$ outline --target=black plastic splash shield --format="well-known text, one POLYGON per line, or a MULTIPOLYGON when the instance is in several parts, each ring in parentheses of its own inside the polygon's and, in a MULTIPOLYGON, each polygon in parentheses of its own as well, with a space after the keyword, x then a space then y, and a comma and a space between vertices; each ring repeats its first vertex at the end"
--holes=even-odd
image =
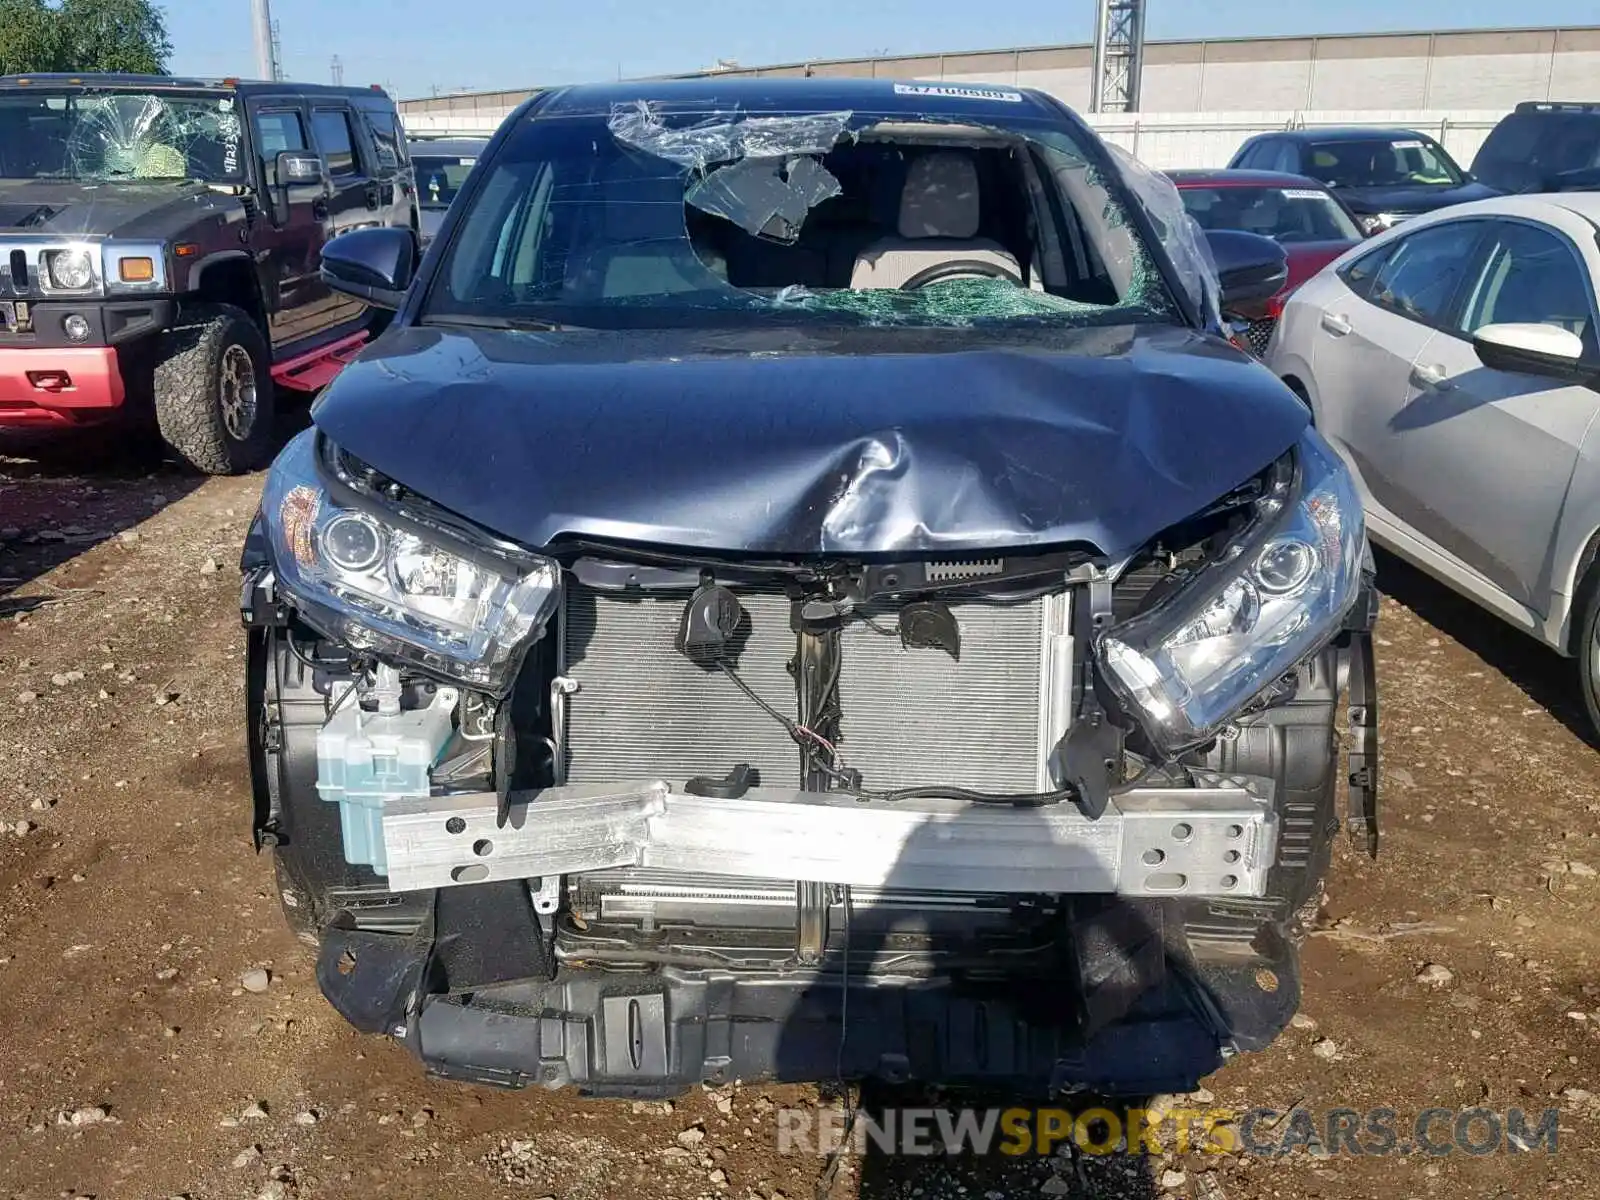
POLYGON ((1214 337, 1169 325, 1007 330, 791 326, 772 328, 525 332, 418 327, 392 330, 345 370, 314 407, 314 422, 339 446, 422 496, 502 536, 539 548, 568 536, 717 552, 780 556, 902 553, 955 554, 1011 548, 1079 545, 1113 557, 1131 550, 1250 478, 1290 446, 1307 423, 1306 409, 1263 366, 1214 337))
POLYGON ((468 997, 430 997, 408 1030, 408 1046, 434 1075, 502 1087, 574 1087, 583 1094, 643 1097, 673 1096, 700 1083, 810 1081, 843 1077, 897 1083, 934 1081, 947 1086, 999 1087, 1041 1097, 1082 1089, 1116 1097, 1187 1092, 1225 1061, 1208 1005, 1194 1003, 1191 984, 1175 978, 1144 996, 1123 1018, 1084 1041, 1069 1020, 1041 1021, 1002 989, 980 995, 962 994, 949 987, 851 986, 847 1034, 841 1051, 841 991, 836 980, 693 976, 668 969, 651 976, 620 977, 599 972, 564 971, 559 982, 517 984, 479 990, 468 997))

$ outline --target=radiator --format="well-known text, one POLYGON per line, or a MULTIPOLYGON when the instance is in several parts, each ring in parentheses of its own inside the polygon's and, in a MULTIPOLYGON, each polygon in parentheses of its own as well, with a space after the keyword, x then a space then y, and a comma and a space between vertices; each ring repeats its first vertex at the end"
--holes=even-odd
MULTIPOLYGON (((1012 606, 966 603, 951 606, 962 633, 959 663, 941 649, 905 649, 894 632, 894 611, 875 614, 874 625, 852 620, 843 633, 840 670, 841 756, 874 789, 948 785, 991 791, 1026 792, 1050 786, 1044 751, 1064 732, 1061 684, 1070 666, 1070 642, 1064 642, 1065 601, 1054 596, 1012 606)), ((687 592, 641 597, 598 592, 574 583, 568 588, 561 617, 561 671, 579 684, 567 701, 563 746, 567 782, 578 784, 660 778, 679 782, 693 775, 723 776, 740 761, 751 764, 768 786, 799 786, 800 752, 781 725, 743 694, 723 673, 698 667, 673 648, 687 592)), ((788 665, 797 651, 788 598, 774 591, 738 591, 749 616, 749 631, 735 662, 740 676, 759 696, 788 717, 796 716, 795 684, 788 665)))

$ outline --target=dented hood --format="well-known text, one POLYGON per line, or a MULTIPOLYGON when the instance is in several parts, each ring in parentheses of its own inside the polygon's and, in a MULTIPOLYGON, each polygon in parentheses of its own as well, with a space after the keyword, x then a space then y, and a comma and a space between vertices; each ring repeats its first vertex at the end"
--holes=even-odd
POLYGON ((1268 371, 1218 340, 1171 326, 1126 326, 997 336, 977 330, 514 332, 399 328, 376 341, 320 398, 313 420, 336 444, 433 501, 505 537, 539 548, 570 535, 715 552, 786 556, 989 550, 1078 543, 1112 556, 1129 551, 1249 478, 1291 445, 1307 422, 1307 412, 1268 371))

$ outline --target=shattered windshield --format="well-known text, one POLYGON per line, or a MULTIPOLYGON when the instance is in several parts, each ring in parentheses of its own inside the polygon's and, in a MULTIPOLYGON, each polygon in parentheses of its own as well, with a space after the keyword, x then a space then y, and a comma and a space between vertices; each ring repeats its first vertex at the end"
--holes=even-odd
POLYGON ((928 326, 1095 324, 1182 319, 1148 246, 1067 125, 1001 113, 979 125, 894 113, 820 112, 742 113, 638 103, 617 105, 607 114, 537 118, 524 122, 501 149, 450 245, 421 317, 434 323, 543 321, 600 327, 689 326, 753 318, 928 326))
POLYGON ((0 179, 51 179, 96 182, 119 180, 191 179, 216 183, 241 182, 244 177, 239 114, 233 96, 118 91, 18 91, 0 94, 0 179))

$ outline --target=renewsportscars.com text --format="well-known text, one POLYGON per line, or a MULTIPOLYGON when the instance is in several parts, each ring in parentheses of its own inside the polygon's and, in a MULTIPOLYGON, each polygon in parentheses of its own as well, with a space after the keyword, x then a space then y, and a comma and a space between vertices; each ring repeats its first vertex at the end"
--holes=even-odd
POLYGON ((1560 1110, 1551 1108, 1533 1114, 1514 1107, 1501 1112, 1485 1108, 1428 1108, 1408 1117, 1391 1108, 1272 1109, 1168 1108, 1158 1110, 1094 1108, 1083 1110, 1018 1108, 980 1109, 908 1108, 856 1113, 853 1124, 837 1109, 780 1109, 777 1114, 777 1150, 783 1154, 1001 1155, 1050 1155, 1069 1144, 1088 1154, 1238 1153, 1267 1156, 1313 1151, 1352 1156, 1407 1154, 1480 1156, 1499 1153, 1557 1152, 1560 1110))

